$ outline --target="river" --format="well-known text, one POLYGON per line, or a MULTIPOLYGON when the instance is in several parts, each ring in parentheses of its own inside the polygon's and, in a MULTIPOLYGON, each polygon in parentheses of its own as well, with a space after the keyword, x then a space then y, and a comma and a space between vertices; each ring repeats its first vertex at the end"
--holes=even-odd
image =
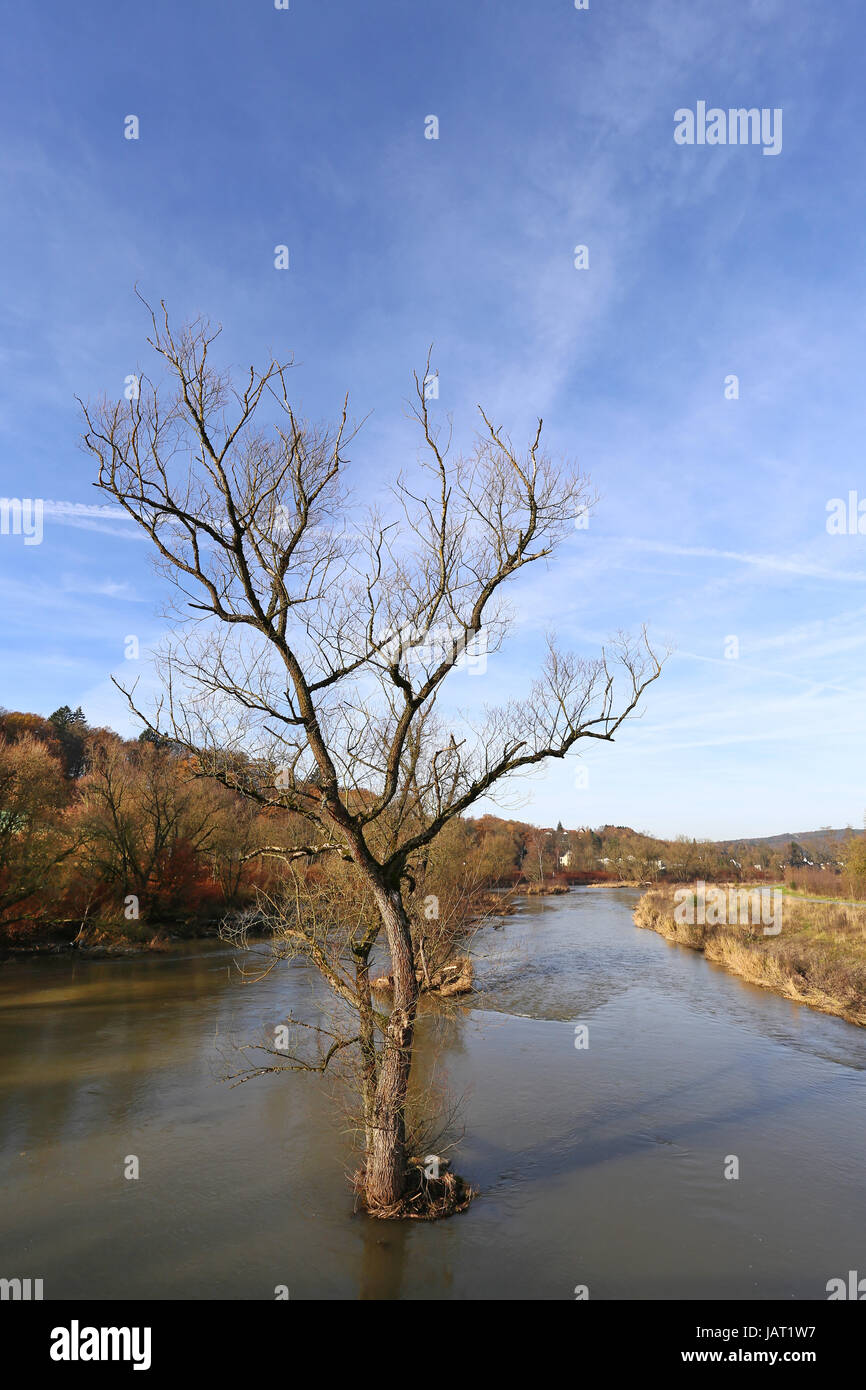
POLYGON ((421 1019, 419 1064, 432 1067, 431 1036, 437 1034, 436 1073, 462 1101, 458 1170, 482 1192, 469 1211, 441 1223, 381 1223, 354 1214, 345 1176, 350 1160, 334 1101, 318 1077, 286 1072, 232 1087, 222 1078, 238 1065, 232 1042, 254 1038, 293 1012, 312 1018, 319 986, 303 962, 283 965, 259 985, 242 985, 226 947, 196 942, 165 955, 103 960, 70 957, 14 958, 0 967, 0 1276, 43 1278, 45 1298, 273 1299, 276 1286, 287 1286, 291 1298, 571 1299, 585 1285, 591 1299, 823 1299, 828 1279, 866 1268, 866 1031, 759 990, 631 922, 635 891, 585 888, 561 898, 530 900, 500 929, 484 928, 473 945, 484 996, 443 1024, 421 1019), (139 1179, 123 1177, 129 1154, 139 1160, 139 1179), (738 1179, 723 1176, 732 1156, 740 1163, 738 1179), (587 1048, 574 1046, 579 1026, 587 1026, 587 1048))

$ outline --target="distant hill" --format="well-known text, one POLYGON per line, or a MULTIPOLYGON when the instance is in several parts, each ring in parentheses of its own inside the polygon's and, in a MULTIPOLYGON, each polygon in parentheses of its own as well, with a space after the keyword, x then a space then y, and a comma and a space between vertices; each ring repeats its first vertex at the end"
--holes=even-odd
POLYGON ((843 828, 830 828, 801 832, 787 832, 771 836, 721 840, 712 842, 721 849, 730 850, 736 847, 753 846, 758 847, 762 846, 771 849, 785 849, 793 840, 805 847, 811 845, 822 845, 842 841, 851 834, 858 833, 851 826, 843 828))

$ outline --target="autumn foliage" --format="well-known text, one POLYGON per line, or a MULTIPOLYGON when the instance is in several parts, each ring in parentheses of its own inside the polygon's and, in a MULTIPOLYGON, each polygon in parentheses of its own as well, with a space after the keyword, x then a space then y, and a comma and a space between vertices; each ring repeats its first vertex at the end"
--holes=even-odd
MULTIPOLYGON (((49 719, 15 712, 0 713, 0 936, 12 942, 48 933, 66 939, 88 926, 121 927, 129 937, 171 926, 176 932, 203 930, 230 909, 249 901, 266 874, 254 851, 262 838, 274 839, 273 818, 263 827, 245 800, 197 775, 190 759, 167 743, 124 740, 109 730, 89 728, 81 712, 65 708, 49 719)), ((277 830, 290 835, 290 825, 277 830)))
MULTIPOLYGON (((279 859, 259 853, 265 846, 306 844, 307 832, 301 819, 285 809, 259 806, 198 772, 189 753, 150 735, 126 741, 110 730, 90 727, 81 711, 64 706, 48 719, 32 713, 0 711, 0 942, 27 944, 33 940, 84 941, 96 931, 134 940, 151 940, 162 933, 199 935, 214 932, 227 913, 253 905, 260 890, 272 890, 282 871, 279 859)), ((619 826, 550 829, 487 815, 457 818, 435 844, 425 865, 443 909, 435 929, 418 912, 425 956, 432 966, 451 949, 451 925, 465 917, 467 890, 476 909, 479 891, 579 880, 581 875, 648 884, 667 882, 781 880, 792 890, 833 897, 866 895, 866 836, 854 835, 804 851, 796 842, 771 850, 744 842, 729 846, 682 837, 668 842, 619 826)), ((327 866, 310 864, 305 871, 313 879, 336 872, 327 866)))

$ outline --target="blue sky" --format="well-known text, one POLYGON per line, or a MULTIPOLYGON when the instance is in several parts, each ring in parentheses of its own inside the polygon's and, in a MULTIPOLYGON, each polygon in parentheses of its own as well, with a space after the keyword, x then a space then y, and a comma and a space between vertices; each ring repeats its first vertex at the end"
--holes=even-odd
POLYGON ((90 458, 79 450, 75 395, 122 394, 125 376, 148 364, 145 315, 132 290, 167 300, 174 322, 202 312, 224 323, 223 351, 237 364, 294 353, 293 390, 304 414, 330 418, 348 389, 357 416, 372 413, 352 451, 360 491, 370 496, 417 452, 403 403, 431 340, 440 383, 439 415, 453 414, 457 439, 469 442, 479 401, 518 438, 543 414, 550 450, 578 458, 603 498, 587 530, 575 532, 551 567, 519 587, 513 641, 471 685, 471 700, 521 692, 550 625, 563 643, 590 653, 611 631, 646 624, 676 651, 637 720, 610 746, 590 747, 585 788, 566 763, 519 787, 503 803, 522 818, 567 825, 621 823, 667 835, 735 836, 861 823, 866 802, 866 536, 827 534, 827 501, 866 489, 864 442, 864 10, 859 0, 618 0, 594 0, 581 12, 568 0, 442 0, 427 6, 387 0, 292 0, 287 12, 264 0, 63 4, 52 0, 7 15, 0 66, 0 253, 5 278, 0 317, 0 496, 47 499, 43 544, 0 534, 1 704, 41 712, 81 703, 92 722, 133 729, 108 674, 125 674, 124 637, 135 633, 145 649, 163 635, 162 585, 151 572, 147 545, 124 524, 51 504, 100 504, 90 458), (783 110, 783 150, 770 158, 757 146, 678 146, 673 113, 698 103, 783 110), (290 246, 290 270, 274 270, 276 244, 290 246), (122 138, 126 115, 139 116, 140 139, 122 138), (589 269, 574 268, 575 245, 589 247, 589 269), (429 114, 439 117, 439 140, 424 139, 429 114), (724 398, 728 375, 739 377, 739 400, 724 398), (739 658, 724 656, 729 636, 739 639, 739 658))

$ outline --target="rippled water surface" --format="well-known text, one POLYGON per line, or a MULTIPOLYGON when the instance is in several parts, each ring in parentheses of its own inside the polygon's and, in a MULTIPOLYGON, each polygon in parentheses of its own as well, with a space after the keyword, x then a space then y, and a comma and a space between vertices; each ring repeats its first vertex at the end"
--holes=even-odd
POLYGON ((287 1014, 315 1019, 318 986, 303 964, 286 965, 258 986, 241 985, 229 952, 199 945, 187 953, 119 960, 17 959, 0 966, 0 1276, 43 1277, 46 1297, 272 1299, 276 1284, 288 1284, 292 1298, 572 1298, 575 1284, 588 1284, 591 1298, 824 1298, 827 1279, 866 1267, 866 1032, 754 988, 631 923, 636 894, 628 890, 582 889, 532 905, 476 938, 475 955, 485 992, 476 1007, 435 1027, 422 1021, 419 1066, 434 1068, 461 1101, 465 1134, 457 1166, 483 1193, 468 1212, 439 1225, 379 1223, 354 1215, 345 1177, 351 1160, 333 1101, 316 1077, 287 1073, 230 1087, 222 1077, 237 1064, 231 1042, 256 1037, 287 1014), (139 1181, 123 1179, 123 1159, 134 1153, 141 1163, 139 1181), (577 1024, 588 1025, 589 1048, 574 1048, 577 1024), (739 1158, 739 1180, 722 1176, 729 1155, 739 1158))

